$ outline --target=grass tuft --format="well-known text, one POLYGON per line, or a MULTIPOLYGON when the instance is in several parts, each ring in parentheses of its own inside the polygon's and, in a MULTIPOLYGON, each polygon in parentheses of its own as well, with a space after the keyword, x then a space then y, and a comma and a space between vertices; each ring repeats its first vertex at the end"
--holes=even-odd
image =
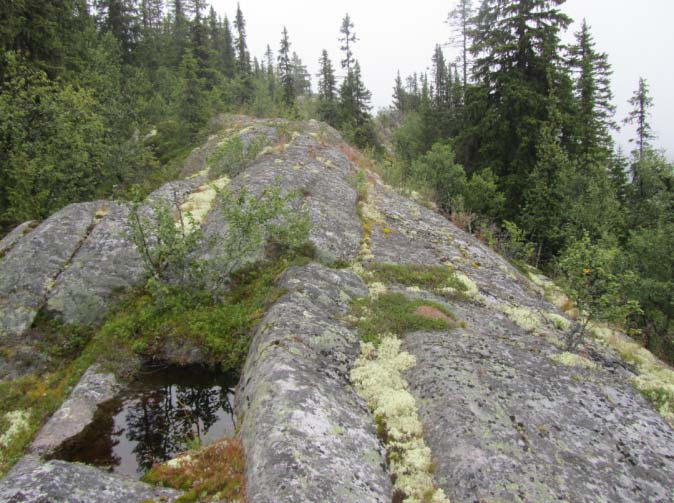
POLYGON ((379 343, 382 334, 388 333, 400 336, 407 332, 425 330, 431 331, 440 330, 449 330, 460 326, 454 313, 441 304, 420 299, 412 300, 399 293, 383 293, 375 298, 357 299, 352 302, 352 313, 355 318, 355 324, 364 342, 379 343), (419 311, 421 307, 433 308, 447 317, 448 319, 427 317, 423 314, 423 310, 419 311))

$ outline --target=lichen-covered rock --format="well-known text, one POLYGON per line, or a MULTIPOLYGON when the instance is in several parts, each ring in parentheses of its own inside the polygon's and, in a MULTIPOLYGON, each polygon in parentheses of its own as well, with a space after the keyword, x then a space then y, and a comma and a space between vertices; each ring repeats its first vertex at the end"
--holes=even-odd
POLYGON ((86 465, 55 460, 42 464, 36 459, 25 460, 15 467, 0 483, 0 501, 8 503, 138 503, 142 501, 173 502, 182 494, 174 490, 157 488, 140 482, 123 478, 86 465))
POLYGON ((59 276, 71 262, 73 257, 97 223, 96 213, 104 203, 99 201, 69 205, 53 215, 17 243, 0 261, 0 335, 21 335, 32 323, 38 311, 42 307, 59 276))
POLYGON ((140 283, 146 275, 141 257, 134 244, 126 238, 129 210, 127 206, 109 202, 104 209, 105 215, 81 247, 70 265, 58 278, 47 303, 47 310, 67 324, 88 325, 101 319, 107 312, 114 296, 140 283))
POLYGON ((47 456, 57 449, 63 442, 83 431, 92 421, 98 405, 113 398, 119 389, 119 384, 113 374, 103 372, 95 366, 87 370, 68 398, 41 429, 31 446, 32 451, 42 456, 47 456))
POLYGON ((621 367, 571 367, 551 361, 550 356, 560 354, 546 339, 524 330, 508 320, 478 305, 456 305, 452 307, 467 323, 468 328, 447 333, 413 333, 406 337, 406 349, 417 358, 417 365, 407 373, 407 378, 419 403, 426 441, 432 447, 436 466, 435 478, 452 501, 515 502, 630 502, 669 503, 674 495, 674 431, 629 383, 630 374, 621 367))
MULTIPOLYGON (((251 194, 258 196, 267 188, 278 185, 285 191, 297 191, 308 207, 312 225, 309 238, 315 246, 320 259, 326 262, 352 261, 358 253, 362 232, 361 225, 356 212, 356 191, 348 179, 356 174, 356 169, 335 146, 321 145, 311 135, 298 134, 282 152, 274 152, 260 157, 249 168, 232 180, 229 188, 235 191, 244 187, 251 194)), ((220 239, 226 234, 227 224, 219 211, 211 211, 204 225, 206 237, 220 239)))
POLYGON ((21 224, 16 227, 0 240, 0 258, 4 256, 16 243, 38 225, 39 222, 30 220, 21 224))
POLYGON ((345 313, 351 297, 367 295, 367 290, 358 277, 348 271, 336 271, 312 264, 307 267, 290 269, 279 283, 290 291, 270 308, 255 334, 237 393, 237 412, 241 419, 241 436, 247 458, 246 472, 248 499, 251 503, 285 503, 308 502, 370 503, 391 501, 391 490, 381 445, 366 407, 349 384, 348 372, 358 353, 358 338, 335 317, 345 313))

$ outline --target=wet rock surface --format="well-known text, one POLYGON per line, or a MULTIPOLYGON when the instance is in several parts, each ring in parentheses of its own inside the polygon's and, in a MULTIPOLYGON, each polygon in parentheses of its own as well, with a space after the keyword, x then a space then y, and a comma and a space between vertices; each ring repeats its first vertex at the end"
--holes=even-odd
POLYGON ((387 502, 391 500, 390 482, 384 467, 384 453, 368 411, 349 384, 348 371, 358 352, 358 337, 335 318, 345 313, 351 297, 366 295, 366 288, 358 277, 348 271, 336 271, 312 264, 303 268, 291 268, 279 282, 290 291, 270 308, 255 336, 237 393, 236 408, 241 419, 241 436, 247 457, 248 500, 253 503, 284 503, 312 501, 350 503, 387 502))
POLYGON ((68 398, 41 429, 31 446, 32 451, 44 457, 49 455, 65 441, 80 433, 93 419, 98 405, 114 397, 120 387, 114 375, 110 373, 106 373, 94 366, 86 371, 68 398))
POLYGON ((157 488, 146 484, 116 476, 86 465, 55 460, 42 464, 37 458, 25 459, 0 482, 0 501, 12 503, 128 503, 145 501, 170 502, 174 501, 182 494, 173 490, 157 488))

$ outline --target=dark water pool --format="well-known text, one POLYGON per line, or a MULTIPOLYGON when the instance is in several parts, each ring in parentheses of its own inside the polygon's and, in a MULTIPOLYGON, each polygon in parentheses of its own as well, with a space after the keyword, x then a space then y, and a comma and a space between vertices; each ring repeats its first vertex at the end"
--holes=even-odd
POLYGON ((137 380, 116 397, 100 406, 92 423, 79 435, 63 444, 53 458, 86 463, 107 468, 114 472, 138 478, 156 463, 163 462, 198 443, 207 445, 225 436, 234 435, 235 423, 232 408, 234 382, 231 377, 206 371, 202 368, 181 368, 170 367, 154 370, 145 369, 137 380))

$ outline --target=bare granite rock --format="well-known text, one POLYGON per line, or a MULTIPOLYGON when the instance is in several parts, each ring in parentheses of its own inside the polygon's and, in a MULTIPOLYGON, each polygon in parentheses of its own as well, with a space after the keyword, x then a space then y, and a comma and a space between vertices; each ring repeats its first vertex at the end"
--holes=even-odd
POLYGON ((14 247, 0 260, 0 336, 21 335, 32 323, 39 310, 44 304, 58 277, 71 262, 74 256, 97 223, 96 213, 105 202, 98 202, 72 204, 51 216, 28 235, 18 241, 14 247))
POLYGON ((98 405, 113 398, 119 390, 120 386, 113 374, 101 372, 95 365, 87 370, 68 398, 41 429, 30 447, 32 451, 44 457, 52 453, 65 441, 83 431, 92 421, 98 405))
POLYGON ((2 257, 22 238, 38 225, 39 221, 27 221, 17 226, 4 237, 0 241, 0 257, 2 257))
POLYGON ((272 306, 255 334, 236 397, 236 410, 241 419, 241 436, 247 458, 246 476, 249 502, 254 503, 332 502, 337 503, 382 503, 391 501, 391 486, 385 467, 383 450, 366 407, 349 384, 348 371, 358 352, 358 337, 335 318, 345 312, 351 297, 366 295, 366 290, 359 278, 349 271, 336 271, 312 264, 303 268, 291 268, 279 282, 290 292, 272 306))
POLYGON ((0 500, 4 503, 139 503, 143 501, 173 502, 182 494, 177 491, 154 487, 137 481, 126 479, 83 464, 54 460, 42 464, 36 459, 28 460, 24 458, 23 462, 16 466, 0 483, 0 500))

